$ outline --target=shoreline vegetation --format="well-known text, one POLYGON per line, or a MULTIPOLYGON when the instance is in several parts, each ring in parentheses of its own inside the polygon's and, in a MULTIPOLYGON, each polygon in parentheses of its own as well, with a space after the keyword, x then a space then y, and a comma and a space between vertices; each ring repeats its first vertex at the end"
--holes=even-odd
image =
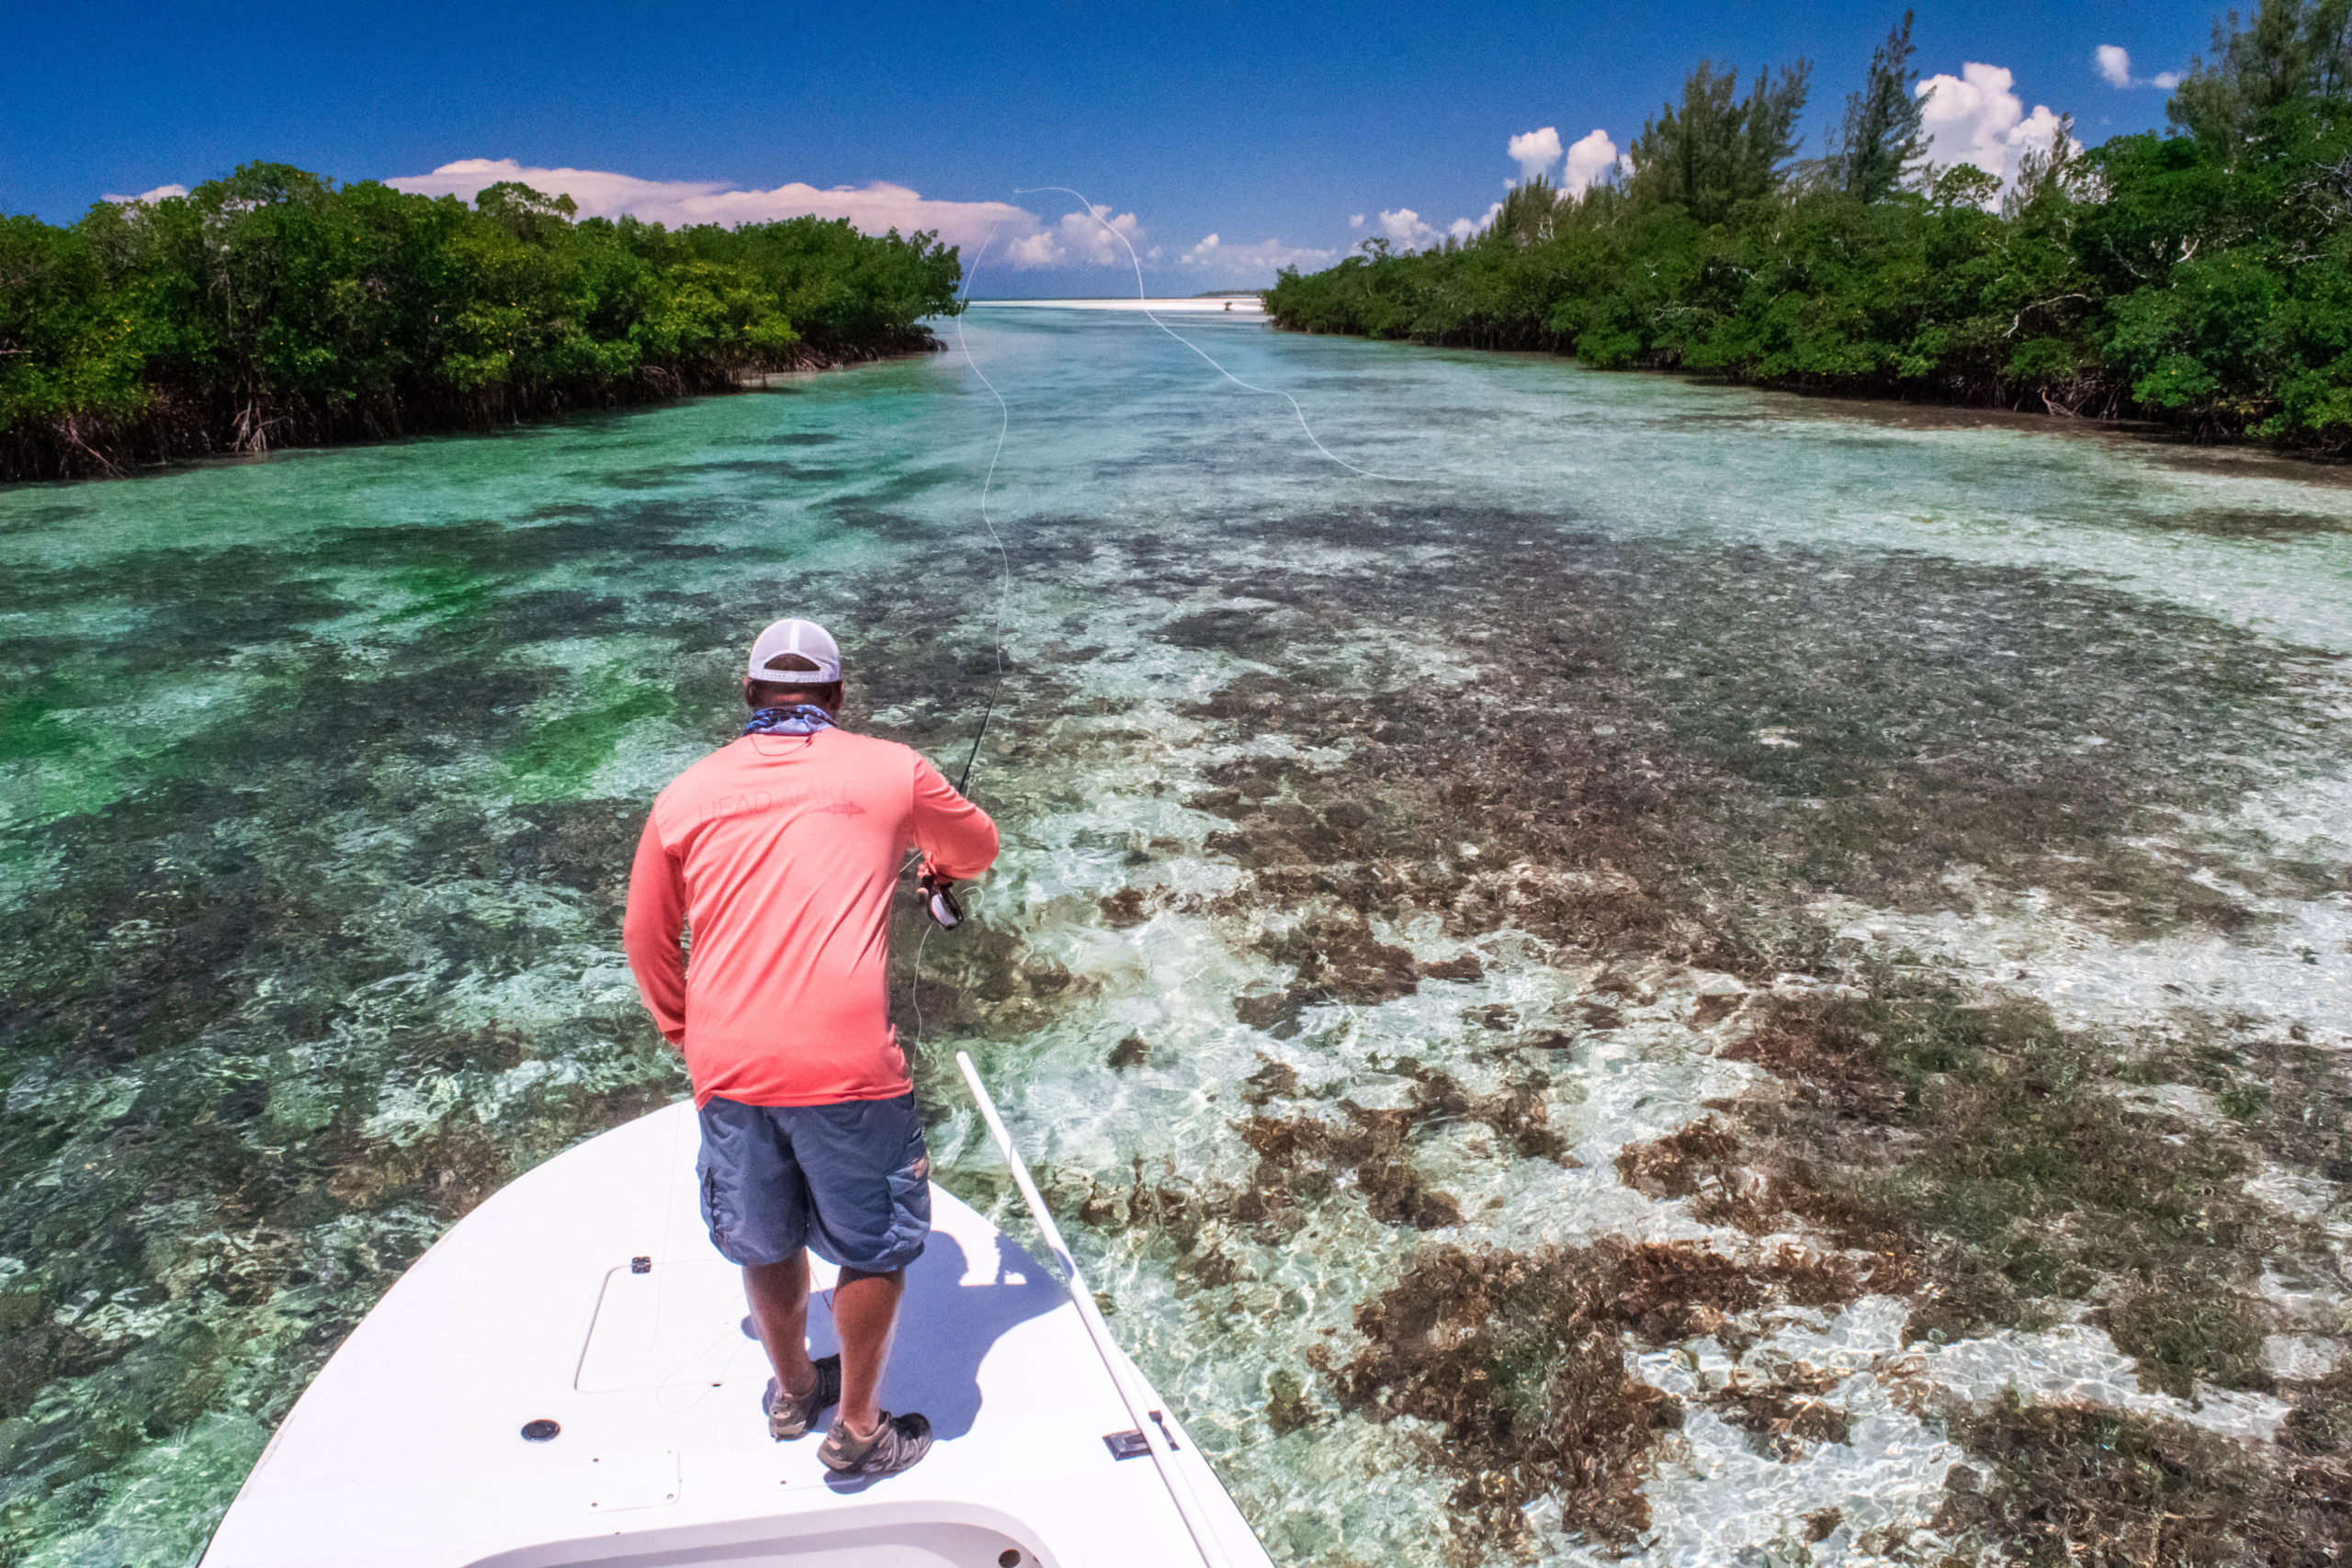
POLYGON ((1798 158, 1811 62, 1758 74, 1743 97, 1736 71, 1703 62, 1632 144, 1624 171, 1578 194, 1538 177, 1514 187, 1481 232, 1410 253, 1379 238, 1320 273, 1284 269, 1264 299, 1275 327, 1448 346, 1555 352, 1597 369, 1657 369, 1788 390, 2145 421, 2196 440, 2251 440, 2307 457, 2352 457, 2352 0, 2263 0, 2249 22, 2233 13, 2166 105, 2170 129, 2080 148, 2064 120, 2049 148, 2027 152, 2014 178, 1928 162, 1907 12, 1877 51, 1826 157, 1798 158))
POLYGON ((843 219, 668 230, 630 218, 575 220, 575 203, 509 182, 485 187, 473 201, 405 194, 372 181, 344 185, 282 164, 254 163, 178 197, 99 204, 68 227, 0 214, 0 482, 99 477, 177 460, 488 428, 578 412, 736 390, 750 378, 938 349, 922 319, 958 311, 959 253, 932 233, 862 235, 843 219))

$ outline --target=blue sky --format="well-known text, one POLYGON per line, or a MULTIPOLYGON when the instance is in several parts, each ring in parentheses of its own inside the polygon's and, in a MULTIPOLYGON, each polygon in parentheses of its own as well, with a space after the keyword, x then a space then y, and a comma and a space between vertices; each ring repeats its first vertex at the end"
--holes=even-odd
MULTIPOLYGON (((796 207, 942 225, 970 254, 993 232, 979 294, 1110 293, 1133 285, 1124 251, 1063 197, 1015 194, 1019 186, 1075 186, 1135 239, 1155 293, 1261 285, 1285 256, 1313 265, 1383 231, 1409 243, 1479 219, 1520 171, 1507 149, 1584 145, 1577 168, 1624 146, 1702 56, 1754 69, 1807 55, 1815 68, 1806 152, 1818 152, 1899 6, 1879 4, 1238 4, 742 5, 594 0, 558 5, 8 4, 0 15, 0 209, 66 221, 103 197, 198 183, 252 158, 288 162, 342 179, 415 177, 415 187, 469 194, 514 164, 598 209, 667 219, 767 217, 796 207)), ((1938 96, 1939 156, 1993 163, 2049 130, 2036 108, 2074 115, 2084 141, 2163 124, 2162 87, 2111 85, 2179 70, 2207 44, 2215 7, 2199 0, 1972 3, 1919 8, 1917 68, 1953 79, 1938 96)))

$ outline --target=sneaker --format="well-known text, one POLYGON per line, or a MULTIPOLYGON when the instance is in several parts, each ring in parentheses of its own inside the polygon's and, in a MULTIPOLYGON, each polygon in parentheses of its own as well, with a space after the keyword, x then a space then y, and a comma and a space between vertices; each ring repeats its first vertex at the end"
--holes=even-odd
POLYGON ((772 1438, 780 1441, 796 1439, 806 1434, 822 1411, 839 1402, 841 1382, 840 1357, 835 1353, 813 1361, 817 1381, 814 1388, 807 1397, 797 1399, 783 1395, 777 1380, 770 1378, 762 1405, 767 1416, 772 1438))
POLYGON ((852 1435, 845 1422, 838 1419, 831 1427, 819 1450, 820 1460, 831 1470, 843 1476, 878 1477, 896 1473, 911 1467, 925 1455, 933 1442, 931 1424, 922 1414, 911 1414, 896 1416, 882 1411, 879 1427, 872 1437, 861 1439, 852 1435))

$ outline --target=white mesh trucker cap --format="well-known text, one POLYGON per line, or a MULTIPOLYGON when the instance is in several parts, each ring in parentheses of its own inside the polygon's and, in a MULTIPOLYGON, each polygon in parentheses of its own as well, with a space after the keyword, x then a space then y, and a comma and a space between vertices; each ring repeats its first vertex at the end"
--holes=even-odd
POLYGON ((825 685, 842 680, 841 655, 836 641, 825 629, 811 621, 795 617, 777 620, 763 629, 752 643, 746 671, 752 680, 794 685, 825 685))

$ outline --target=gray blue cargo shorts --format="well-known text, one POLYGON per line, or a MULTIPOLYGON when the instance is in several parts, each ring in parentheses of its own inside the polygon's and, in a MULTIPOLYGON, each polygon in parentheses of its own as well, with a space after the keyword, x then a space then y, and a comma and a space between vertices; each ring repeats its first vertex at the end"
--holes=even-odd
POLYGON ((808 1106, 753 1106, 715 1097, 699 1109, 702 1139, 697 1166, 703 1215, 717 1250, 738 1265, 757 1266, 786 1261, 805 1246, 838 1267, 873 1273, 891 1273, 921 1256, 931 1225, 927 1149, 910 1093, 898 1098, 808 1106))

